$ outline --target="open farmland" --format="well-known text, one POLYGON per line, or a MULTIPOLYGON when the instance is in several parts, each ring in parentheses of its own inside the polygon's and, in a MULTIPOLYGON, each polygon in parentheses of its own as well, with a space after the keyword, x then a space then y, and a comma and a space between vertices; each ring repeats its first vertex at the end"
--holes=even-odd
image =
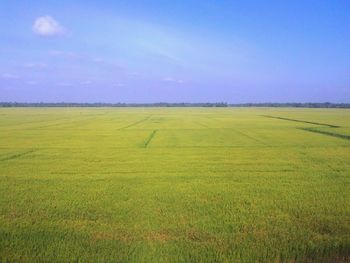
POLYGON ((331 109, 163 108, 14 108, 0 110, 0 261, 95 262, 99 261, 132 262, 344 262, 349 260, 350 250, 350 110, 331 109))

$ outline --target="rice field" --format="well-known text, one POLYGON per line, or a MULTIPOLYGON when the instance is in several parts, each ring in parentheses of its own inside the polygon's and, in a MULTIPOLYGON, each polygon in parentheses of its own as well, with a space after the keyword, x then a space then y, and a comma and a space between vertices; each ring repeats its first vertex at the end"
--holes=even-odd
POLYGON ((342 109, 241 108, 1 108, 0 113, 0 262, 262 262, 350 262, 350 110, 342 109))

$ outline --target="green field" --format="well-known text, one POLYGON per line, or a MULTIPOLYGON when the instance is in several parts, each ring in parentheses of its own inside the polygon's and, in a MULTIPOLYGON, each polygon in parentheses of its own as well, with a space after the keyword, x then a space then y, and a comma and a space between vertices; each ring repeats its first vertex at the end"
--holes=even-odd
POLYGON ((66 262, 70 261, 93 262, 302 262, 346 262, 350 260, 350 110, 341 109, 233 108, 2 108, 0 112, 0 262, 66 262))

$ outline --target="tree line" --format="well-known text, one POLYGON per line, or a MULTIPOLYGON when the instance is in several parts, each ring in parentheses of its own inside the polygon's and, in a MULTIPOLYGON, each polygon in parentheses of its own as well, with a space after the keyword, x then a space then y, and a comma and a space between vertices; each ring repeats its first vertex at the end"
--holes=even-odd
POLYGON ((0 107, 284 107, 307 108, 350 108, 350 103, 332 103, 328 102, 320 103, 249 103, 231 104, 223 102, 207 103, 168 103, 164 102, 154 103, 75 103, 63 102, 53 103, 41 102, 37 103, 15 102, 0 102, 0 107))

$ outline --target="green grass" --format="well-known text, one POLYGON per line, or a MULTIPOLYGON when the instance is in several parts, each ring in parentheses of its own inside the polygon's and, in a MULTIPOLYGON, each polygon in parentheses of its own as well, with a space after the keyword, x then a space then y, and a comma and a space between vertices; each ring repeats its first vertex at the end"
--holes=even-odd
POLYGON ((350 260, 350 151, 350 110, 330 109, 284 109, 146 108, 14 108, 0 110, 0 262, 69 262, 73 261, 90 262, 304 262, 345 262, 350 260))

